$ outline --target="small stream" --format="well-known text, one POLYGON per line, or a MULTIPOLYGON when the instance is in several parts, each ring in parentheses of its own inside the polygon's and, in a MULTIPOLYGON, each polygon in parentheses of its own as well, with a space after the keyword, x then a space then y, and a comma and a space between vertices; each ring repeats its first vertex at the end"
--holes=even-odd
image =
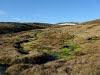
POLYGON ((6 70, 8 66, 1 66, 0 64, 0 75, 4 75, 6 70))
POLYGON ((25 41, 16 42, 14 45, 15 48, 17 48, 17 51, 22 54, 28 54, 28 52, 24 51, 21 45, 22 43, 26 43, 30 41, 28 40, 23 40, 25 41))

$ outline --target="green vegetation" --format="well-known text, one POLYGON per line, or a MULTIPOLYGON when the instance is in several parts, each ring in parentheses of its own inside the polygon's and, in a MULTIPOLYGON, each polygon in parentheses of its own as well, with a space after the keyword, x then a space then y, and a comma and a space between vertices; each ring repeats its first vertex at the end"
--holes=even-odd
POLYGON ((4 75, 4 74, 0 72, 0 75, 4 75))
POLYGON ((25 51, 28 51, 26 52, 30 51, 30 48, 26 46, 25 45, 22 49, 25 51))
POLYGON ((0 73, 0 75, 5 75, 1 73, 0 73))
POLYGON ((46 53, 52 50, 53 48, 45 46, 39 45, 32 45, 32 42, 27 42, 29 43, 25 43, 21 45, 24 51, 36 50, 41 52, 45 52, 46 53))
POLYGON ((32 40, 35 40, 31 38, 30 42, 24 43, 21 45, 24 51, 28 51, 27 52, 32 50, 36 50, 36 51, 45 53, 50 54, 54 56, 59 59, 66 58, 72 58, 76 56, 76 55, 72 53, 75 52, 77 53, 77 51, 80 51, 81 47, 80 49, 79 45, 72 41, 74 40, 70 39, 64 39, 63 43, 63 47, 60 48, 59 51, 53 51, 53 48, 51 47, 49 47, 41 45, 34 45, 32 44, 32 40))
POLYGON ((28 53, 28 51, 36 49, 38 46, 39 45, 31 46, 32 42, 38 39, 37 35, 35 34, 34 33, 33 37, 29 38, 28 41, 30 42, 23 43, 21 44, 22 50, 27 51, 28 53))
POLYGON ((72 51, 76 51, 80 50, 80 49, 79 45, 75 42, 74 43, 73 39, 65 39, 64 42, 63 51, 65 48, 65 51, 69 51, 67 50, 72 51))
POLYGON ((79 51, 80 51, 81 47, 80 49, 79 45, 72 41, 74 40, 70 39, 65 39, 64 41, 64 45, 61 49, 60 47, 61 52, 62 50, 61 54, 58 55, 57 58, 72 58, 76 56, 77 55, 72 54, 72 52, 79 51))
POLYGON ((66 39, 68 40, 64 40, 63 44, 65 45, 63 47, 59 49, 61 51, 57 52, 53 52, 49 50, 44 51, 49 54, 52 54, 53 56, 57 56, 55 57, 59 59, 68 58, 72 58, 78 55, 79 53, 82 54, 80 51, 81 49, 77 43, 76 45, 75 41, 74 43, 72 39, 66 39), (73 53, 74 52, 76 53, 73 53))

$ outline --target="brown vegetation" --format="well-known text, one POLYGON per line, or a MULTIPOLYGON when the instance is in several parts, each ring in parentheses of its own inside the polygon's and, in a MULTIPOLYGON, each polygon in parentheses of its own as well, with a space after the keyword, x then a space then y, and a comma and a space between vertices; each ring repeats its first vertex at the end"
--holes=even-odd
MULTIPOLYGON (((0 64, 7 64, 11 67, 8 67, 6 71, 6 75, 100 75, 100 20, 96 20, 94 21, 86 22, 82 24, 74 26, 64 26, 54 27, 43 29, 34 30, 24 31, 16 33, 8 34, 4 34, 0 35, 0 64), (52 59, 55 61, 52 61, 49 58, 53 56, 49 55, 50 54, 59 54, 60 58, 63 58, 58 60, 52 59), (20 45, 21 49, 22 50, 27 52, 27 54, 23 54, 18 51, 20 45), (38 62, 39 59, 45 61, 44 57, 46 56, 47 57, 46 59, 47 61, 42 63, 40 64, 38 62), (17 43, 20 42, 18 47, 14 45, 17 43), (65 52, 65 56, 61 54, 65 52), (25 40, 29 40, 27 41, 25 43, 25 40), (70 54, 70 56, 69 56, 66 54, 70 54), (49 63, 48 61, 51 61, 49 63)), ((55 56, 53 57, 55 58, 55 56)))
POLYGON ((17 23, 13 22, 0 22, 0 34, 12 33, 17 32, 25 31, 35 29, 44 29, 45 28, 52 27, 54 25, 42 23, 19 23, 15 22, 17 23))

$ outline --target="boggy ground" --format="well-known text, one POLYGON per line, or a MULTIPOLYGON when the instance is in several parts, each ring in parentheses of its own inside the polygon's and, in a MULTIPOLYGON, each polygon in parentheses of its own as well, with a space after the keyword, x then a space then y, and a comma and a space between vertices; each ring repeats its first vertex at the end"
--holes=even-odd
POLYGON ((100 75, 100 20, 95 20, 87 23, 88 22, 79 24, 81 25, 71 26, 57 26, 45 29, 33 30, 21 32, 10 34, 0 35, 0 64, 7 64, 11 67, 8 67, 5 74, 8 75, 100 75), (44 61, 46 62, 43 62, 44 61), (49 62, 50 61, 52 62, 49 62))

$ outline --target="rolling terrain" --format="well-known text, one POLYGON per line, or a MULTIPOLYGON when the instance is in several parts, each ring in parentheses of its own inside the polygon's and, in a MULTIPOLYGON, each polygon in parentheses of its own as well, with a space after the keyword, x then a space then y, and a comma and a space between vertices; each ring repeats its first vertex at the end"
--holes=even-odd
POLYGON ((99 19, 97 20, 90 21, 82 23, 81 23, 77 25, 67 26, 55 26, 49 25, 45 27, 41 28, 36 22, 35 25, 27 23, 27 25, 25 25, 21 24, 21 26, 24 26, 28 29, 24 30, 19 30, 19 28, 16 34, 16 31, 14 30, 20 26, 20 23, 19 22, 16 26, 18 25, 18 27, 13 26, 13 23, 8 23, 4 24, 0 23, 1 24, 0 29, 5 28, 2 26, 7 26, 7 28, 11 28, 10 31, 5 31, 8 29, 3 30, 0 35, 0 65, 3 66, 7 66, 7 67, 4 74, 7 75, 100 75, 100 21, 99 19), (38 26, 35 28, 33 27, 38 26), (12 28, 14 27, 15 29, 12 28))
POLYGON ((25 31, 35 29, 41 29, 49 27, 50 27, 54 26, 52 24, 42 23, 24 23, 10 22, 0 22, 0 34, 12 33, 17 32, 25 31))

